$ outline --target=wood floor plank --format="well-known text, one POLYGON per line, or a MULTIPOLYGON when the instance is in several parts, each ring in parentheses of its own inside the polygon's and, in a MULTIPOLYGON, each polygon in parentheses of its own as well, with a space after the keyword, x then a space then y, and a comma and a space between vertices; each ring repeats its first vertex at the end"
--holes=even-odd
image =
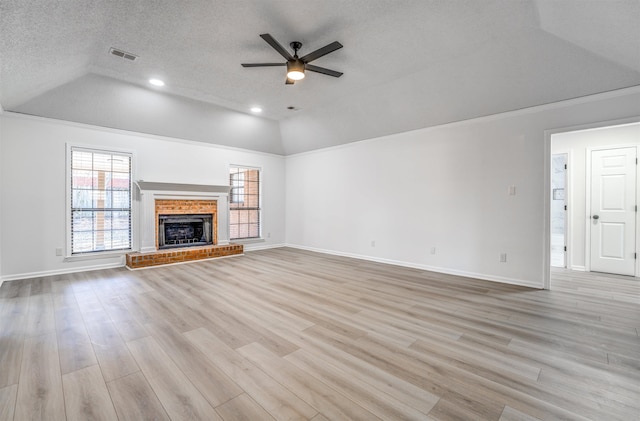
POLYGON ((38 295, 33 295, 29 297, 29 309, 26 324, 24 329, 27 336, 38 336, 52 333, 55 329, 55 315, 52 298, 51 294, 40 294, 38 295))
POLYGON ((316 415, 317 411, 269 376, 255 366, 206 329, 201 328, 184 334, 194 344, 204 353, 230 377, 235 380, 238 385, 277 420, 307 420, 316 415))
POLYGON ((134 316, 126 305, 121 296, 109 297, 98 297, 105 311, 109 316, 114 323, 118 322, 122 322, 135 320, 134 316))
POLYGON ((123 341, 127 342, 145 337, 149 335, 144 326, 135 320, 125 320, 121 321, 114 321, 113 323, 123 340, 123 341))
POLYGON ((15 407, 18 387, 17 384, 0 388, 0 420, 13 420, 15 411, 15 407))
POLYGON ((203 395, 214 408, 243 393, 241 388, 223 372, 219 369, 201 352, 178 331, 169 324, 158 323, 146 325, 148 330, 166 353, 203 395))
POLYGON ((54 309, 54 315, 56 330, 60 331, 69 325, 73 325, 84 324, 84 319, 78 306, 75 302, 75 295, 73 298, 74 302, 67 302, 63 300, 57 300, 56 297, 60 297, 60 295, 53 295, 54 309))
MULTIPOLYGON (((495 353, 498 358, 503 354, 510 359, 516 359, 528 364, 532 364, 541 368, 541 372, 538 378, 538 383, 560 384, 564 382, 566 378, 571 378, 575 382, 580 382, 587 387, 600 392, 609 392, 628 397, 634 401, 640 393, 640 378, 636 377, 628 370, 622 371, 613 369, 607 364, 598 364, 591 361, 587 363, 575 358, 567 359, 563 355, 550 352, 544 348, 540 349, 532 344, 525 348, 509 345, 505 346, 487 343, 476 338, 464 337, 459 341, 481 351, 485 350, 490 353, 495 353)), ((582 390, 586 392, 590 389, 586 388, 582 390)))
POLYGON ((139 302, 147 311, 151 315, 153 319, 162 318, 168 323, 172 325, 181 332, 192 330, 205 325, 206 321, 193 312, 188 306, 181 305, 177 302, 169 299, 161 294, 154 291, 142 295, 138 297, 139 302))
POLYGON ((96 364, 64 375, 62 377, 66 412, 68 421, 101 420, 109 421, 118 419, 103 377, 99 367, 96 364))
MULTIPOLYGON (((495 402, 503 402, 517 409, 524 408, 535 413, 540 413, 542 409, 556 416, 564 416, 575 411, 584 411, 588 417, 592 417, 600 411, 605 411, 609 419, 624 420, 626 410, 612 407, 589 400, 578 394, 570 393, 560 393, 555 387, 543 387, 536 382, 526 379, 519 379, 503 373, 497 368, 472 366, 463 360, 457 360, 443 353, 430 352, 426 354, 419 352, 415 354, 407 351, 407 356, 415 359, 428 367, 437 366, 446 369, 441 371, 447 372, 457 388, 471 385, 472 389, 465 389, 467 394, 474 390, 483 390, 485 399, 495 402)), ((358 341, 368 348, 381 346, 381 350, 393 350, 388 345, 366 338, 362 338, 358 341)), ((406 351, 396 349, 395 352, 401 354, 406 351)), ((451 395, 451 390, 447 395, 451 395)))
POLYGON ((496 418, 502 412, 503 406, 475 388, 462 382, 458 383, 449 366, 439 367, 422 362, 409 351, 398 348, 393 348, 380 347, 370 339, 365 342, 360 342, 361 337, 353 339, 332 331, 321 326, 315 326, 304 331, 320 340, 326 342, 337 348, 369 363, 423 389, 427 390, 437 396, 441 397, 447 395, 451 400, 455 399, 458 406, 465 407, 475 414, 475 418, 482 419, 496 418))
POLYGON ((95 293, 91 288, 90 282, 86 282, 80 286, 73 284, 74 293, 79 309, 81 312, 83 319, 87 324, 92 323, 101 323, 110 321, 108 314, 104 309, 100 301, 95 293))
POLYGON ((572 394, 578 394, 584 398, 608 406, 609 405, 634 408, 640 413, 640 382, 636 381, 625 382, 615 381, 611 382, 610 376, 601 374, 605 370, 594 370, 578 363, 571 367, 564 360, 562 369, 543 368, 537 383, 543 387, 547 387, 552 390, 561 389, 572 394), (600 373, 592 377, 592 372, 600 373), (577 369, 578 373, 574 374, 577 369))
POLYGON ((342 372, 339 368, 316 359, 302 350, 298 350, 284 358, 308 373, 317 378, 382 419, 426 420, 427 415, 405 404, 392 396, 381 391, 377 391, 361 379, 342 372))
POLYGON ((2 299, 0 311, 0 389, 18 383, 20 375, 20 371, 23 353, 25 332, 24 331, 28 308, 28 297, 17 297, 19 298, 2 299))
POLYGON ((151 337, 147 337, 127 343, 129 348, 140 366, 143 373, 169 416, 172 420, 185 419, 220 421, 222 420, 203 396, 173 362, 169 356, 164 352, 156 340, 151 337))
POLYGON ((151 322, 161 317, 167 323, 169 323, 182 332, 194 329, 203 325, 205 322, 192 312, 188 306, 179 306, 179 301, 174 299, 175 303, 157 291, 152 291, 147 293, 128 297, 146 314, 145 319, 137 319, 143 324, 151 322))
POLYGON ((321 413, 333 420, 372 420, 378 418, 364 408, 321 381, 313 377, 285 359, 279 357, 257 343, 254 343, 238 349, 238 352, 294 393, 321 413))
POLYGON ((325 417, 323 414, 319 414, 317 415, 310 420, 312 421, 331 421, 330 419, 325 417))
POLYGON ((32 336, 25 339, 16 406, 14 419, 18 421, 27 420, 62 420, 66 419, 60 368, 59 363, 57 345, 55 334, 32 336))
POLYGON ((477 369, 476 373, 480 373, 488 367, 492 370, 505 376, 510 376, 516 378, 520 378, 536 381, 541 371, 539 367, 535 367, 503 360, 494 361, 495 355, 493 354, 488 355, 477 349, 475 350, 465 347, 453 342, 449 343, 443 340, 436 344, 427 339, 419 339, 408 348, 424 354, 437 355, 449 360, 452 365, 458 363, 465 366, 469 370, 477 369))
POLYGON ((49 277, 36 278, 32 280, 31 285, 30 295, 49 294, 52 292, 52 286, 51 288, 53 276, 47 276, 49 277))
POLYGON ((240 321, 214 306, 212 308, 216 309, 208 311, 208 316, 209 322, 202 325, 207 326, 215 335, 221 339, 232 348, 236 348, 260 339, 261 335, 255 331, 246 324, 240 321))
POLYGON ((335 366, 346 375, 362 379, 373 389, 377 389, 402 401, 406 404, 426 414, 430 411, 440 398, 424 389, 402 379, 385 370, 379 368, 337 348, 317 340, 311 335, 307 335, 302 331, 296 339, 305 353, 310 354, 313 358, 335 366))
POLYGON ((252 421, 256 420, 265 421, 275 421, 273 417, 247 395, 246 394, 242 394, 215 409, 221 415, 224 421, 252 421))
POLYGON ((458 397, 456 397, 452 400, 450 400, 448 395, 444 395, 437 403, 428 415, 439 421, 456 421, 482 419, 498 419, 493 415, 479 416, 477 411, 472 410, 470 407, 464 405, 460 405, 458 397))
POLYGON ((112 381, 107 384, 113 403, 120 421, 168 421, 169 418, 161 403, 144 376, 141 372, 137 372, 112 381))
POLYGON ((97 322, 93 321, 85 324, 96 356, 106 382, 139 371, 139 368, 125 344, 119 335, 115 327, 111 321, 97 322))
POLYGON ((516 410, 508 406, 505 406, 504 410, 500 417, 499 421, 542 421, 538 418, 536 418, 529 415, 516 410))
POLYGON ((31 287, 31 279, 24 279, 7 282, 3 282, 0 286, 0 298, 10 298, 27 297, 30 295, 31 287))
POLYGON ((57 323, 56 327, 60 364, 62 374, 68 373, 97 364, 97 361, 91 341, 81 317, 72 323, 71 321, 57 323))
POLYGON ((230 286, 221 285, 216 288, 215 293, 209 293, 209 298, 215 302, 219 301, 217 297, 221 297, 231 302, 237 302, 239 301, 247 303, 245 312, 264 321, 268 321, 291 330, 302 330, 314 325, 314 323, 304 318, 291 313, 275 305, 269 303, 261 299, 259 294, 247 291, 246 288, 234 288, 230 286))

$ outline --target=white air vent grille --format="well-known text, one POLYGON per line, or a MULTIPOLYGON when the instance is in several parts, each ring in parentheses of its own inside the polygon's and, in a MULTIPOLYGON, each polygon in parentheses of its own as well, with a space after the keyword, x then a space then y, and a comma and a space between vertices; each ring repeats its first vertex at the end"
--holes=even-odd
POLYGON ((132 61, 134 61, 139 57, 135 55, 130 53, 128 53, 123 51, 112 47, 110 50, 110 54, 132 61))

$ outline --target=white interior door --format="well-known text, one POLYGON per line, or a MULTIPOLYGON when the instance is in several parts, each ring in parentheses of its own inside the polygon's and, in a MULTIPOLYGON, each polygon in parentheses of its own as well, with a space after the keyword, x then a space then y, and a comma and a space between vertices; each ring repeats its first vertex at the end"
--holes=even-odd
POLYGON ((591 238, 590 271, 627 275, 635 275, 635 229, 636 207, 636 159, 637 153, 635 147, 591 151, 591 238))

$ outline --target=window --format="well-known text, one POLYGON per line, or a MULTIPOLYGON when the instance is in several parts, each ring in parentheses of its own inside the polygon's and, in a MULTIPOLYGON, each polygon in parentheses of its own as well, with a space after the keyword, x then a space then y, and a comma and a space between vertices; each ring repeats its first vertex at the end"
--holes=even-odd
POLYGON ((71 198, 70 196, 71 256, 85 253, 131 249, 131 154, 101 151, 72 147, 70 152, 71 198))
POLYGON ((244 189, 245 173, 243 172, 230 173, 231 193, 231 203, 244 203, 244 189))
POLYGON ((260 237, 260 170, 257 168, 243 167, 230 167, 230 184, 231 188, 230 197, 230 239, 247 239, 260 237))

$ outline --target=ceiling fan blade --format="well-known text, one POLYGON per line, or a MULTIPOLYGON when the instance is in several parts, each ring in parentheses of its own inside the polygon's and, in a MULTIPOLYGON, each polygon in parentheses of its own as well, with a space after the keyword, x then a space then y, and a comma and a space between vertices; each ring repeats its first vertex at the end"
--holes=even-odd
POLYGON ((244 67, 267 67, 282 66, 286 66, 286 63, 248 63, 250 64, 242 63, 244 64, 240 64, 244 67))
POLYGON ((343 73, 341 72, 336 71, 317 66, 308 64, 305 66, 306 70, 307 70, 327 75, 335 77, 339 77, 343 75, 343 73))
POLYGON ((285 84, 287 85, 291 85, 295 84, 295 81, 293 79, 287 78, 285 84))
POLYGON ((293 59, 293 56, 279 43, 269 34, 261 34, 260 37, 264 39, 268 44, 282 55, 285 59, 289 60, 293 59))
POLYGON ((308 54, 301 58, 302 62, 308 63, 343 47, 344 46, 340 43, 336 41, 312 52, 308 54))

